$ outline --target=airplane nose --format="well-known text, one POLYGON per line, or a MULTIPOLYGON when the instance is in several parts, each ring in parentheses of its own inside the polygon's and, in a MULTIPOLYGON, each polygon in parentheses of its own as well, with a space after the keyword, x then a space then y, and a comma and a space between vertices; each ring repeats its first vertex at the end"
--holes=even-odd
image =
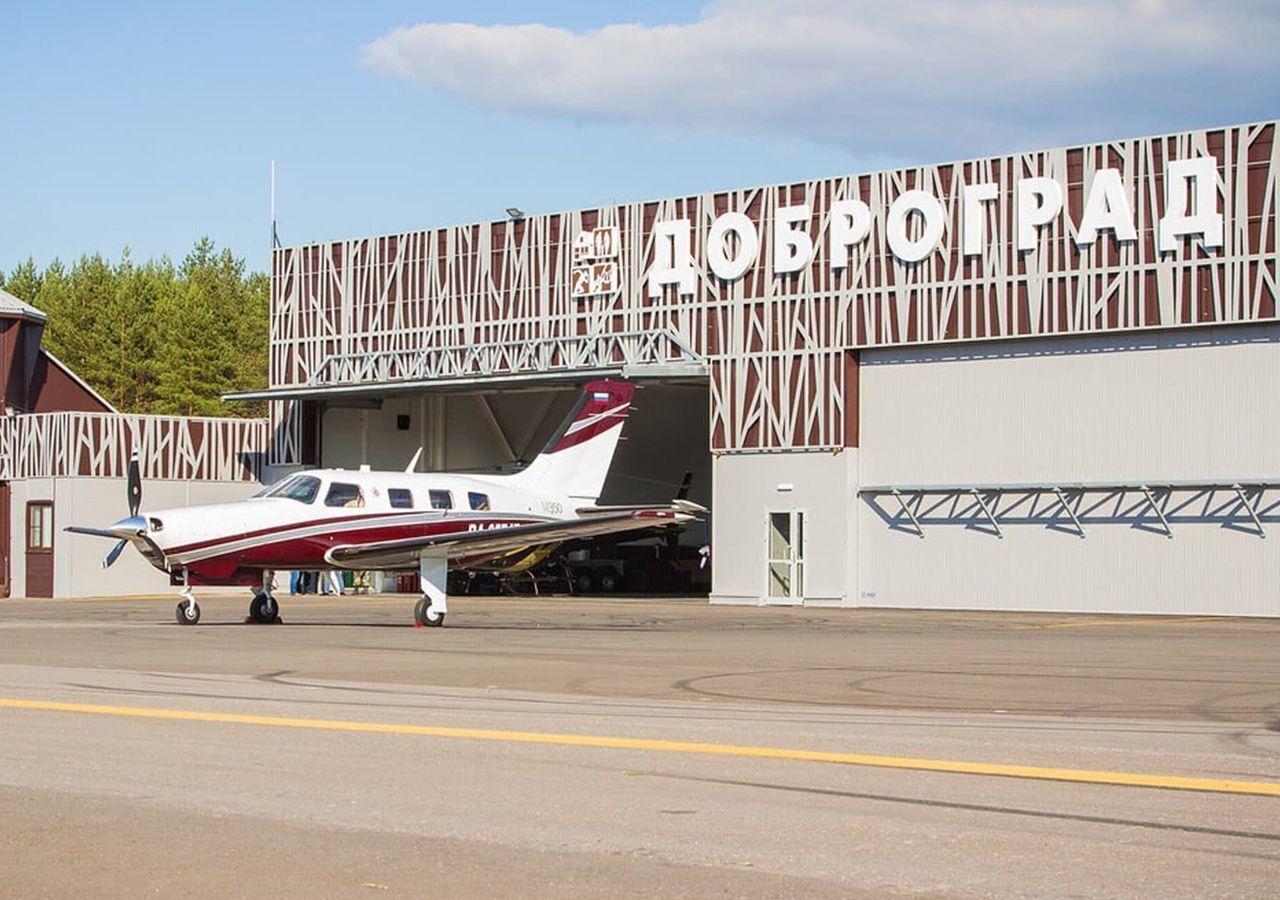
POLYGON ((146 531, 147 525, 145 518, 141 516, 131 516, 120 520, 111 525, 108 530, 122 538, 134 537, 143 533, 146 531))

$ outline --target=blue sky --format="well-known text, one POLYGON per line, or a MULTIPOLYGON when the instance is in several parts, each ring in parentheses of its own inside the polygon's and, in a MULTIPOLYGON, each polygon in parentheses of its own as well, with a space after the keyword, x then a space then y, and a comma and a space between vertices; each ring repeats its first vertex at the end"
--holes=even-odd
POLYGON ((0 269, 32 255, 40 263, 90 254, 181 257, 203 233, 264 269, 268 260, 268 165, 277 160, 280 234, 287 244, 497 218, 509 204, 533 213, 1113 137, 1273 117, 1278 114, 1277 14, 1271 3, 1199 4, 1171 0, 951 3, 929 0, 894 7, 870 0, 554 3, 40 3, 0 2, 0 269))

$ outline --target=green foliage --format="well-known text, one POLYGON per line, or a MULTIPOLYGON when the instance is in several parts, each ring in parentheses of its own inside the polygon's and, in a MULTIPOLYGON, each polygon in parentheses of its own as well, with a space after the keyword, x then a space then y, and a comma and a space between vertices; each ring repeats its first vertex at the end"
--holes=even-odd
POLYGON ((260 273, 246 273, 245 264, 227 249, 219 251, 208 237, 200 239, 178 268, 167 258, 135 264, 127 248, 114 266, 99 255, 83 256, 69 269, 56 259, 41 272, 29 258, 0 279, 6 291, 42 309, 50 316, 44 339, 45 346, 123 412, 192 415, 264 415, 265 404, 223 404, 218 397, 223 392, 262 388, 266 385, 268 352, 268 278, 260 273))
POLYGON ((4 287, 7 292, 29 303, 34 303, 34 299, 39 290, 42 280, 41 274, 37 269, 33 259, 29 258, 17 266, 4 282, 4 287))

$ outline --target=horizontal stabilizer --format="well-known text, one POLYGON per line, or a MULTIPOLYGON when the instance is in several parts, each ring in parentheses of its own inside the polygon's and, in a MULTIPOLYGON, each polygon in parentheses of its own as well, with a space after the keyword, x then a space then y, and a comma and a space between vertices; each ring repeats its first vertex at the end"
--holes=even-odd
POLYGON ((708 513, 709 509, 697 503, 680 498, 678 498, 666 504, 647 504, 604 506, 594 505, 575 508, 576 513, 581 516, 593 516, 613 513, 659 509, 668 509, 689 514, 693 516, 708 513))

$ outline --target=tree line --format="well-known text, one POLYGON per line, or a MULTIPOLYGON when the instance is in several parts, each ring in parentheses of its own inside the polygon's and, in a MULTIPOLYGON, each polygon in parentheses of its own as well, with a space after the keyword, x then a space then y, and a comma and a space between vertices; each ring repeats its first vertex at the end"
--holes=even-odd
POLYGON ((56 259, 40 270, 30 257, 7 274, 0 270, 0 288, 44 311, 49 317, 43 341, 47 348, 122 412, 204 416, 265 415, 265 403, 221 403, 220 393, 264 388, 267 380, 268 352, 269 283, 266 274, 246 271, 245 261, 204 237, 177 266, 166 257, 137 264, 126 249, 115 264, 98 254, 86 255, 69 266, 56 259))

